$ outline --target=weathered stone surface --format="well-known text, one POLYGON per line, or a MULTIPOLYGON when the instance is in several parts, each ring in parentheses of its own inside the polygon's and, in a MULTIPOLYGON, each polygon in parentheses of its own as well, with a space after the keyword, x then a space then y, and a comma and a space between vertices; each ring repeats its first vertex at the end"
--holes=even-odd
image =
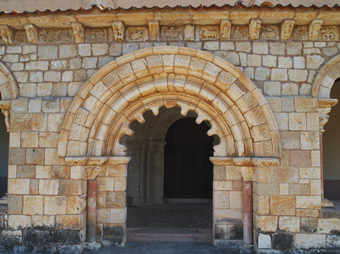
POLYGON ((277 230, 278 222, 278 217, 276 216, 259 216, 257 220, 258 225, 260 230, 264 232, 274 232, 277 230))
POLYGON ((279 219, 279 229, 283 231, 290 232, 300 232, 300 219, 299 217, 281 216, 279 219))
POLYGON ((270 199, 270 210, 272 214, 277 215, 295 215, 295 208, 296 206, 295 201, 295 197, 289 196, 271 196, 270 199))

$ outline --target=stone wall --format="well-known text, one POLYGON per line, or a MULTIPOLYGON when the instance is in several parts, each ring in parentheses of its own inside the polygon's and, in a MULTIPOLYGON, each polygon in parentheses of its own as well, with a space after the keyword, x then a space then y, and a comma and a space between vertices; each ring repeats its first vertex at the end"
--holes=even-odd
MULTIPOLYGON (((139 49, 161 46, 181 46, 209 52, 226 60, 236 67, 252 80, 265 97, 274 113, 278 126, 281 140, 282 152, 279 166, 257 166, 252 179, 254 183, 254 215, 255 245, 261 250, 273 249, 277 250, 290 249, 335 248, 340 246, 339 228, 340 218, 320 218, 322 190, 321 183, 319 106, 317 98, 311 96, 312 85, 320 69, 333 57, 339 54, 340 43, 336 41, 281 41, 263 39, 238 41, 233 38, 229 41, 211 40, 207 41, 196 38, 196 41, 178 41, 160 40, 156 42, 111 42, 59 43, 51 42, 34 45, 24 43, 4 46, 0 46, 0 58, 15 78, 18 88, 18 98, 11 102, 10 121, 9 180, 8 227, 1 232, 1 243, 7 247, 20 246, 44 248, 69 248, 80 251, 85 240, 87 183, 84 177, 85 168, 67 165, 64 158, 58 156, 58 145, 61 128, 67 111, 82 85, 95 73, 106 64, 121 56, 139 49)), ((106 170, 98 175, 98 200, 97 227, 99 236, 105 240, 105 233, 117 232, 120 244, 125 233, 125 227, 115 227, 124 221, 125 193, 126 169, 108 169, 109 165, 105 165, 106 170), (118 209, 123 210, 115 215, 118 209), (121 191, 121 195, 115 195, 121 191)), ((221 176, 215 172, 215 184, 217 208, 221 208, 225 212, 236 209, 235 218, 238 224, 242 218, 240 199, 240 183, 243 174, 232 165, 221 165, 214 170, 220 171, 221 176), (218 190, 224 191, 220 196, 218 190)), ((222 221, 217 229, 220 240, 229 240, 233 239, 227 224, 222 221)), ((250 130, 255 136, 260 130, 254 128, 250 130)), ((267 130, 261 130, 269 135, 267 130)))

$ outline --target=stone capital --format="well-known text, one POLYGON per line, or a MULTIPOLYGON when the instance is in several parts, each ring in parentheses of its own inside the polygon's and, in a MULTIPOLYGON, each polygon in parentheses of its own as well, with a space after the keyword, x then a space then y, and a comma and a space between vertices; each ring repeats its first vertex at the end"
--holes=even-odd
POLYGON ((325 124, 328 122, 329 118, 329 114, 331 110, 331 108, 337 104, 339 100, 335 99, 319 99, 318 102, 319 123, 319 128, 320 132, 324 132, 325 131, 324 128, 325 124))
POLYGON ((8 133, 10 130, 10 117, 11 105, 11 101, 0 101, 0 108, 5 118, 5 123, 7 130, 8 133))

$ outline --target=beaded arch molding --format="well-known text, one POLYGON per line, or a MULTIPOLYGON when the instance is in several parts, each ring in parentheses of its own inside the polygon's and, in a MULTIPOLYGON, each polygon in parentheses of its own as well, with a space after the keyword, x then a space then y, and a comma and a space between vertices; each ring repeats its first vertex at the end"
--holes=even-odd
POLYGON ((196 122, 209 121, 212 126, 207 135, 217 135, 221 142, 214 147, 214 156, 261 157, 281 157, 281 147, 277 123, 268 103, 255 84, 238 69, 226 61, 209 53, 198 50, 182 47, 173 47, 167 46, 138 50, 120 57, 104 66, 85 83, 76 96, 66 114, 60 136, 58 151, 60 157, 103 156, 126 156, 126 147, 118 142, 124 134, 133 135, 130 125, 135 119, 142 124, 145 120, 142 115, 149 109, 157 116, 160 107, 172 108, 178 105, 181 109, 181 114, 185 116, 189 110, 196 112, 197 116, 196 122))

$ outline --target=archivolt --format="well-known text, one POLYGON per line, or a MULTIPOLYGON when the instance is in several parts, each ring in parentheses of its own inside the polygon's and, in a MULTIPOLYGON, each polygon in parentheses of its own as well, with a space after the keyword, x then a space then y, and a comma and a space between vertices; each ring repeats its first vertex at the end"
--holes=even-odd
POLYGON ((0 62, 0 88, 1 100, 7 100, 16 99, 18 95, 18 90, 17 85, 14 78, 13 77, 10 73, 10 72, 4 64, 0 62))
POLYGON ((340 78, 340 55, 337 55, 330 60, 322 67, 317 76, 312 89, 312 96, 318 98, 323 98, 327 99, 331 97, 330 96, 331 89, 337 79, 340 78))
POLYGON ((208 120, 211 125, 208 135, 217 135, 220 139, 220 144, 214 147, 216 156, 247 156, 280 157, 280 144, 277 124, 269 105, 257 87, 240 71, 229 63, 211 54, 201 51, 187 48, 175 47, 156 47, 133 52, 119 58, 103 67, 84 85, 72 103, 65 118, 59 142, 59 156, 98 156, 107 155, 124 156, 127 149, 118 142, 124 134, 132 135, 133 133, 129 126, 132 121, 144 122, 143 113, 148 110, 152 110, 156 115, 160 107, 164 106, 168 108, 179 106, 183 116, 190 110, 197 112, 197 123, 208 120))

